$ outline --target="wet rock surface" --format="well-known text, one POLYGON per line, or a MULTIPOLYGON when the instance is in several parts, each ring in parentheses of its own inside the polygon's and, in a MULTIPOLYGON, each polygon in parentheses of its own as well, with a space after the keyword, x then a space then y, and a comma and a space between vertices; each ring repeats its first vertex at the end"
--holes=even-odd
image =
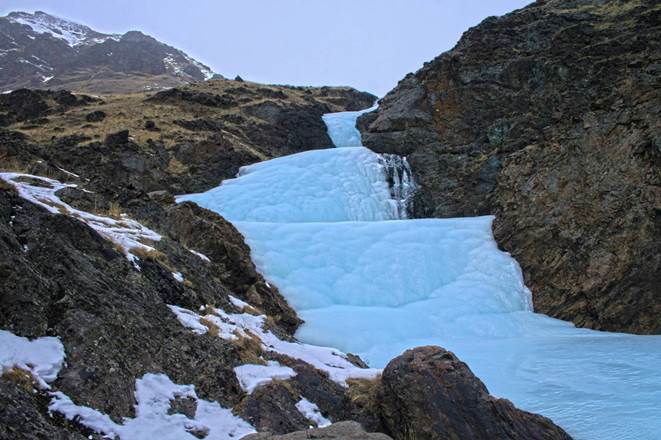
POLYGON ((661 267, 659 189, 661 183, 660 92, 658 85, 661 30, 661 9, 656 1, 575 1, 543 0, 499 18, 490 18, 465 33, 458 45, 404 78, 397 87, 381 100, 379 109, 359 120, 364 144, 376 151, 407 155, 420 188, 412 210, 415 216, 455 217, 495 214, 494 233, 501 248, 512 253, 521 265, 537 311, 590 328, 646 334, 661 334, 661 267))

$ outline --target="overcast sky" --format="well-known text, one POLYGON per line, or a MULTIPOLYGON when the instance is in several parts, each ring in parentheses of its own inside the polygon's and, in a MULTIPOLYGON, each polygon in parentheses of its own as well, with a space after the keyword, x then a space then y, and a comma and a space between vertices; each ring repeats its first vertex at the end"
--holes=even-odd
POLYGON ((418 69, 422 63, 451 48, 465 30, 491 15, 500 15, 529 4, 530 0, 212 0, 0 0, 0 16, 14 10, 40 10, 86 24, 100 32, 123 33, 129 30, 140 30, 184 51, 226 77, 240 75, 245 79, 259 82, 304 85, 350 85, 382 96, 407 73, 418 69))

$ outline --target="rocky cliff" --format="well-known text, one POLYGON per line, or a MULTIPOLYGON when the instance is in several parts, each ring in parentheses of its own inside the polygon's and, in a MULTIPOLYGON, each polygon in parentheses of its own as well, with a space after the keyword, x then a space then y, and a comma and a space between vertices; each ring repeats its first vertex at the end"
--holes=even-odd
POLYGON ((512 253, 521 265, 537 311, 595 329, 641 333, 661 333, 661 84, 661 5, 653 0, 540 0, 527 7, 499 18, 490 18, 466 32, 454 49, 425 64, 418 72, 407 76, 381 100, 379 109, 359 120, 364 144, 376 151, 406 155, 421 188, 413 209, 416 216, 456 217, 495 214, 494 232, 500 247, 512 253))
POLYGON ((138 31, 131 31, 122 35, 100 33, 87 26, 56 17, 40 11, 34 13, 14 12, 0 18, 0 91, 13 90, 23 87, 78 90, 93 93, 125 92, 161 89, 209 79, 216 76, 210 68, 193 59, 183 52, 138 31))

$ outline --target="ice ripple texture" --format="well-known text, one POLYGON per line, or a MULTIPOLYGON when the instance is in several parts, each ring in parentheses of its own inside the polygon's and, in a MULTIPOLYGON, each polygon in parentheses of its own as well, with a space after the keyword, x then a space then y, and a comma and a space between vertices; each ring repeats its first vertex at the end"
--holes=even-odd
POLYGON ((515 260, 497 248, 491 232, 492 217, 445 219, 400 220, 389 197, 385 174, 378 168, 379 157, 363 148, 354 122, 360 111, 324 116, 332 139, 338 146, 351 147, 302 153, 246 167, 239 176, 208 192, 179 198, 194 201, 231 219, 245 236, 256 265, 269 281, 276 284, 306 322, 296 335, 304 342, 334 347, 361 355, 372 367, 381 367, 404 350, 419 345, 438 344, 456 352, 486 384, 493 394, 512 400, 519 407, 548 416, 579 440, 626 439, 657 440, 661 432, 661 337, 617 334, 575 328, 572 324, 532 312, 530 296, 515 260))

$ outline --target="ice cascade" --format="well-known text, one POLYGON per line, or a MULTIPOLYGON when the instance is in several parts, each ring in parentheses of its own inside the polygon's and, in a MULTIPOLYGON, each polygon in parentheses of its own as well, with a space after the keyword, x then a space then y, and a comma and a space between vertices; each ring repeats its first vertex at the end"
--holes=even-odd
POLYGON ((240 175, 207 192, 179 197, 178 201, 191 200, 230 219, 246 238, 255 264, 269 282, 276 285, 305 321, 296 336, 305 343, 336 347, 359 355, 373 367, 380 367, 409 347, 437 344, 455 352, 483 380, 493 394, 510 399, 520 408, 548 416, 578 440, 618 439, 623 440, 654 440, 661 431, 661 336, 637 336, 578 329, 569 323, 533 313, 530 293, 526 287, 518 264, 510 255, 499 250, 491 232, 492 217, 406 220, 416 187, 406 157, 378 155, 361 146, 356 119, 363 111, 328 114, 323 117, 336 148, 305 152, 252 165, 241 170, 240 175))

